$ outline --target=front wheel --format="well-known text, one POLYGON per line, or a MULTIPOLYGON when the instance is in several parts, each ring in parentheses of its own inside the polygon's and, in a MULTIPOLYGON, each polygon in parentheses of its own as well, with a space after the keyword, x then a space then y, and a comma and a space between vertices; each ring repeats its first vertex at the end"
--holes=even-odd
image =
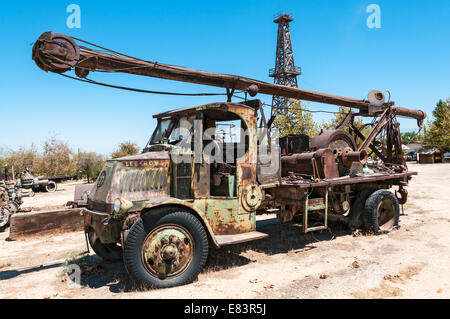
POLYGON ((121 261, 123 256, 122 249, 116 244, 103 244, 92 229, 88 233, 88 237, 89 243, 91 247, 97 255, 107 262, 112 262, 121 261))
POLYGON ((398 226, 399 220, 399 212, 400 210, 398 200, 395 195, 391 192, 386 190, 379 190, 370 195, 365 204, 365 209, 366 213, 370 222, 370 228, 376 233, 384 233, 388 232, 398 226))
POLYGON ((166 288, 188 284, 192 282, 202 270, 206 262, 209 247, 207 234, 201 222, 191 214, 184 211, 172 211, 168 209, 168 213, 155 221, 151 211, 134 223, 130 230, 124 245, 124 264, 131 277, 137 282, 147 287, 166 288))

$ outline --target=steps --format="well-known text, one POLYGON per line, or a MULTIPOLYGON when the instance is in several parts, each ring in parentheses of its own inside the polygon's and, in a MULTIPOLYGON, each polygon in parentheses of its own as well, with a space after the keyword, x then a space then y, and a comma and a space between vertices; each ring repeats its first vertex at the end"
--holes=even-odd
POLYGON ((233 244, 237 244, 250 241, 262 239, 268 237, 269 235, 265 233, 254 231, 250 232, 248 232, 239 234, 227 235, 216 235, 215 237, 219 245, 220 246, 224 246, 233 244))
POLYGON ((305 191, 304 213, 303 214, 303 232, 305 233, 322 230, 326 230, 328 227, 328 194, 329 190, 327 186, 325 193, 325 198, 319 198, 309 199, 309 193, 305 191), (309 212, 313 212, 323 210, 324 212, 324 225, 319 226, 315 227, 308 227, 308 216, 309 212))

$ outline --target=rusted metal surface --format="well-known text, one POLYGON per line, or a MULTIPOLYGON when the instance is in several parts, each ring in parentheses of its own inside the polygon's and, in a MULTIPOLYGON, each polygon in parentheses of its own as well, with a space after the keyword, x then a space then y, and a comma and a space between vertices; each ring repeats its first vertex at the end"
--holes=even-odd
MULTIPOLYGON (((309 214, 323 214, 326 220, 339 220, 351 207, 353 198, 366 188, 388 189, 394 185, 400 186, 398 198, 401 202, 406 201, 407 194, 403 188, 415 172, 408 172, 402 155, 399 126, 395 116, 407 116, 423 122, 425 112, 395 107, 393 102, 384 103, 382 94, 375 104, 366 101, 263 82, 243 77, 202 71, 141 60, 114 52, 106 53, 78 46, 74 39, 64 35, 44 33, 33 47, 33 58, 38 66, 46 71, 61 73, 74 69, 77 76, 84 78, 94 71, 119 72, 226 88, 228 101, 213 103, 155 114, 158 125, 143 154, 108 161, 89 195, 88 208, 84 210, 85 227, 95 231, 102 243, 119 243, 136 220, 146 214, 169 211, 175 208, 188 212, 197 217, 207 231, 212 242, 217 246, 266 237, 256 231, 256 212, 276 210, 279 221, 292 221, 294 217, 303 214, 304 230, 324 229, 327 225, 309 228, 306 222, 309 214), (231 99, 236 89, 254 96, 259 93, 355 108, 360 110, 358 115, 378 117, 377 121, 367 124, 373 126, 369 136, 365 137, 354 125, 354 113, 349 113, 335 130, 323 130, 309 142, 304 136, 289 136, 281 140, 280 145, 272 144, 269 132, 258 135, 258 120, 264 129, 269 130, 273 119, 266 121, 260 100, 232 103, 231 99), (224 156, 224 150, 243 150, 243 154, 226 163, 220 163, 204 152, 209 146, 220 145, 212 136, 218 135, 217 126, 226 121, 236 121, 247 134, 229 145, 222 140, 223 148, 218 150, 219 158, 224 156), (194 137, 199 134, 200 138, 189 142, 186 147, 168 139, 181 120, 196 122, 189 131, 194 137), (260 159, 264 157, 281 163, 276 170, 264 176, 260 159), (260 156, 257 144, 267 137, 270 153, 260 156), (383 162, 368 161, 370 150, 383 162), (180 155, 187 159, 181 163, 174 161, 180 155), (351 174, 355 166, 359 166, 358 174, 351 174), (362 139, 361 147, 357 147, 356 138, 362 139), (283 151, 277 154, 278 147, 283 151)), ((190 236, 176 226, 151 231, 142 250, 142 260, 149 271, 157 276, 175 276, 189 264, 191 253, 183 248, 181 253, 175 237, 184 239, 190 236), (167 263, 175 255, 182 258, 167 269, 167 263)), ((282 71, 274 69, 273 76, 282 71)))
POLYGON ((322 130, 320 133, 313 137, 310 143, 310 147, 312 151, 320 149, 327 148, 332 149, 334 153, 336 158, 345 150, 345 148, 349 147, 353 150, 356 150, 356 146, 355 142, 349 133, 343 130, 322 130))
POLYGON ((349 177, 349 176, 338 178, 332 180, 322 181, 318 183, 314 183, 307 181, 303 180, 296 181, 292 181, 284 179, 282 185, 294 185, 299 188, 319 188, 329 186, 348 185, 365 183, 382 182, 389 182, 393 184, 402 182, 406 180, 412 176, 417 175, 417 172, 407 172, 405 173, 380 173, 366 176, 356 177, 349 177))
POLYGON ((290 171, 291 172, 308 175, 314 175, 314 163, 317 163, 319 176, 316 176, 321 178, 330 179, 339 177, 337 167, 334 156, 333 152, 329 149, 320 149, 315 152, 308 152, 299 154, 295 154, 290 156, 281 156, 282 170, 282 176, 288 176, 290 171))
POLYGON ((348 147, 348 148, 344 149, 341 156, 342 157, 342 161, 345 166, 349 168, 351 167, 352 163, 357 163, 366 164, 368 160, 368 155, 366 151, 365 150, 359 151, 352 151, 352 149, 348 147))
POLYGON ((191 234, 185 228, 175 225, 162 225, 151 231, 144 240, 141 251, 141 257, 145 268, 154 275, 159 278, 172 278, 183 272, 192 262, 195 252, 195 248, 194 241, 191 234))
MULTIPOLYGON (((273 84, 239 76, 215 73, 190 69, 182 67, 141 60, 132 57, 109 54, 78 46, 72 38, 66 35, 47 33, 40 35, 33 48, 33 59, 42 70, 60 73, 66 72, 76 66, 83 71, 83 75, 88 71, 113 71, 193 83, 245 91, 252 86, 256 86, 259 93, 327 104, 356 108, 367 113, 370 103, 367 101, 307 90, 277 84, 273 84), (79 58, 77 54, 79 49, 79 58)), ((422 122, 426 116, 425 112, 393 107, 391 101, 390 104, 385 104, 385 108, 391 107, 392 111, 399 115, 414 118, 422 122)))
POLYGON ((395 191, 395 194, 397 198, 400 205, 402 205, 406 204, 408 196, 408 191, 402 186, 401 185, 398 191, 395 191))
POLYGON ((244 243, 245 242, 262 239, 267 238, 269 235, 265 233, 254 231, 243 233, 231 235, 218 235, 216 236, 218 243, 220 247, 228 245, 244 243))

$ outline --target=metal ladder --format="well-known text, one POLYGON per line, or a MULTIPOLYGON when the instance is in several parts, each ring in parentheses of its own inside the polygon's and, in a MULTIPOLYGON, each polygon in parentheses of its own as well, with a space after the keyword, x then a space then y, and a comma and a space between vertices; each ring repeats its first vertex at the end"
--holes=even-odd
MULTIPOLYGON (((321 204, 315 205, 311 207, 309 205, 309 195, 307 191, 305 193, 304 211, 303 216, 303 232, 306 233, 321 230, 326 230, 328 227, 328 194, 329 190, 327 186, 326 189, 324 202, 324 204, 321 204), (316 211, 318 210, 324 210, 325 217, 324 218, 324 225, 315 227, 308 227, 308 215, 309 211, 316 211)), ((320 199, 311 199, 313 200, 317 200, 318 201, 320 199)))

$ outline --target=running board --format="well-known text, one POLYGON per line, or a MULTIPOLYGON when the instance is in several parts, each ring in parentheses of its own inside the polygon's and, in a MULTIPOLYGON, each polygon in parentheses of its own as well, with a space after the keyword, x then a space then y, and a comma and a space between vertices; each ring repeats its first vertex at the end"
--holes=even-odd
POLYGON ((215 237, 219 246, 231 245, 232 244, 237 244, 245 242, 257 240, 261 239, 266 238, 269 236, 268 234, 255 231, 244 233, 239 234, 227 235, 216 235, 215 237))

